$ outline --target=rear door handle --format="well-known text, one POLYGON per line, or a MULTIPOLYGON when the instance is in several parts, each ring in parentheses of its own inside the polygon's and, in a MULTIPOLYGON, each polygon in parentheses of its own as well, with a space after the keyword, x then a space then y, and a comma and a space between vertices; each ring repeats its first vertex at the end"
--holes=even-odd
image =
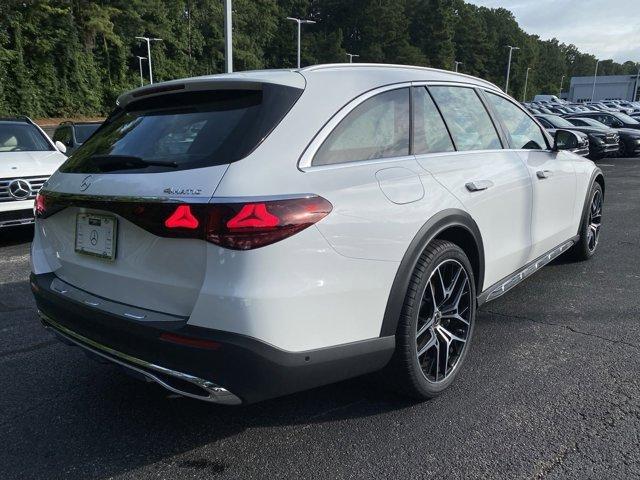
POLYGON ((550 170, 540 170, 542 171, 537 171, 536 174, 539 179, 545 179, 550 177, 552 173, 552 171, 550 170))
POLYGON ((466 187, 468 191, 473 192, 482 191, 487 189, 493 186, 493 182, 492 182, 488 180, 480 180, 478 181, 474 181, 466 183, 465 186, 466 187))

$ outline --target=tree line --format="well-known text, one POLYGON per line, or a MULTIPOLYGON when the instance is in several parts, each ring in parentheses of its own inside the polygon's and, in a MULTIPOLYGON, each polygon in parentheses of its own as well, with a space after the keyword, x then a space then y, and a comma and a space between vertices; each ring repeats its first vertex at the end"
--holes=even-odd
MULTIPOLYGON (((529 99, 536 93, 558 94, 563 74, 566 88, 570 76, 593 75, 596 57, 553 39, 543 40, 522 30, 511 12, 503 8, 491 9, 468 4, 461 0, 233 0, 234 69, 289 68, 296 65, 296 26, 287 16, 309 18, 318 23, 303 26, 302 47, 302 65, 348 61, 347 53, 358 54, 357 61, 408 64, 453 69, 454 61, 460 61, 459 71, 487 79, 503 87, 507 63, 507 44, 521 47, 513 55, 510 92, 518 101, 522 99, 526 68, 531 67, 527 89, 529 99)), ((26 114, 34 117, 96 115, 104 114, 111 110, 118 94, 140 85, 137 55, 146 56, 146 45, 134 38, 143 35, 164 39, 152 46, 154 81, 217 73, 224 71, 223 0, 4 0, 0 5, 0 115, 26 114)), ((636 74, 636 65, 630 61, 622 64, 607 60, 600 62, 599 75, 636 74)), ((147 63, 143 72, 148 79, 147 63)))

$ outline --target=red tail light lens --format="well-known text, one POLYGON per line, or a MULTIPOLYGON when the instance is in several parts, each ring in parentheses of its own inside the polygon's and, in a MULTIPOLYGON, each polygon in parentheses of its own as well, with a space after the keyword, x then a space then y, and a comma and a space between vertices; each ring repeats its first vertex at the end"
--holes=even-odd
POLYGON ((255 203, 225 204, 211 204, 209 213, 206 232, 206 240, 226 248, 240 250, 247 250, 261 247, 277 242, 303 230, 316 223, 329 214, 332 209, 331 203, 319 196, 259 202, 255 203))
POLYGON ((180 228, 189 229, 197 229, 199 225, 199 221, 193 214, 189 205, 179 205, 176 209, 165 221, 165 226, 170 229, 180 228))
POLYGON ((40 218, 45 216, 46 212, 46 199, 45 195, 41 193, 37 193, 35 200, 34 207, 34 216, 40 218))
POLYGON ((221 344, 217 342, 210 340, 195 338, 167 332, 163 332, 160 336, 161 340, 168 342, 186 346, 199 348, 212 350, 216 350, 220 348, 221 344))
POLYGON ((64 198, 64 195, 46 195, 38 194, 34 207, 36 216, 46 218, 70 206, 95 209, 113 212, 151 233, 161 237, 199 239, 207 241, 228 249, 247 250, 261 247, 272 244, 295 234, 318 222, 332 211, 332 203, 319 196, 311 196, 273 200, 263 200, 252 202, 197 204, 153 202, 123 202, 95 199, 64 198))

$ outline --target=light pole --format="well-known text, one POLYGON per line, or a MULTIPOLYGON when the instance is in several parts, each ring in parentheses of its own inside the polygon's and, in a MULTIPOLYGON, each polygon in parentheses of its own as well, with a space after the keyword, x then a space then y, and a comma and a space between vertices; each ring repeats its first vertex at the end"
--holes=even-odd
POLYGON ((600 62, 600 60, 597 60, 596 63, 594 75, 593 85, 592 92, 591 100, 592 102, 595 101, 595 96, 596 80, 598 68, 598 66, 600 62))
POLYGON ((524 87, 523 100, 521 101, 525 102, 526 100, 526 95, 528 80, 529 72, 531 69, 531 67, 528 67, 526 71, 525 82, 524 87))
POLYGON ((301 48, 301 24, 315 24, 315 21, 302 19, 291 17, 285 17, 289 20, 297 22, 297 67, 300 68, 301 48))
POLYGON ((457 74, 458 70, 458 66, 464 63, 460 61, 454 61, 455 66, 454 69, 457 74))
POLYGON ((508 90, 510 74, 510 70, 512 55, 513 50, 517 50, 521 49, 519 47, 507 45, 508 49, 509 47, 508 65, 506 77, 505 91, 508 95, 508 90))
POLYGON ((561 98, 562 89, 563 83, 563 81, 565 77, 565 75, 562 75, 560 85, 559 96, 557 97, 561 98))
POLYGON ((142 60, 146 60, 147 58, 148 57, 136 56, 138 58, 139 62, 139 67, 141 86, 143 86, 144 85, 143 80, 142 64, 142 60))
POLYGON ((359 57, 359 55, 357 54, 346 53, 346 54, 349 58, 349 63, 353 63, 353 58, 355 57, 359 57))
POLYGON ((232 33, 232 0, 224 0, 224 25, 225 47, 225 73, 233 73, 233 56, 232 33))
POLYGON ((162 39, 158 38, 154 38, 139 36, 134 37, 137 39, 146 41, 147 45, 147 53, 148 53, 147 57, 149 69, 150 83, 151 84, 153 84, 153 80, 152 65, 150 45, 152 41, 162 41, 162 39))
POLYGON ((635 86, 635 89, 632 96, 632 101, 637 101, 637 97, 639 84, 640 80, 640 63, 637 63, 636 66, 638 70, 637 71, 635 86))

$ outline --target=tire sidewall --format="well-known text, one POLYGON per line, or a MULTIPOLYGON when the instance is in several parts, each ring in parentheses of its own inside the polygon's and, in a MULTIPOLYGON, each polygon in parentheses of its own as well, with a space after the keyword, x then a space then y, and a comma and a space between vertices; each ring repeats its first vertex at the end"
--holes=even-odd
POLYGON ((581 223, 580 237, 580 244, 581 252, 586 259, 590 258, 595 255, 598 249, 598 244, 593 251, 590 250, 588 244, 588 233, 590 218, 591 205, 596 191, 599 191, 602 197, 603 209, 604 211, 604 197, 600 183, 594 182, 590 189, 587 203, 587 207, 581 223))

